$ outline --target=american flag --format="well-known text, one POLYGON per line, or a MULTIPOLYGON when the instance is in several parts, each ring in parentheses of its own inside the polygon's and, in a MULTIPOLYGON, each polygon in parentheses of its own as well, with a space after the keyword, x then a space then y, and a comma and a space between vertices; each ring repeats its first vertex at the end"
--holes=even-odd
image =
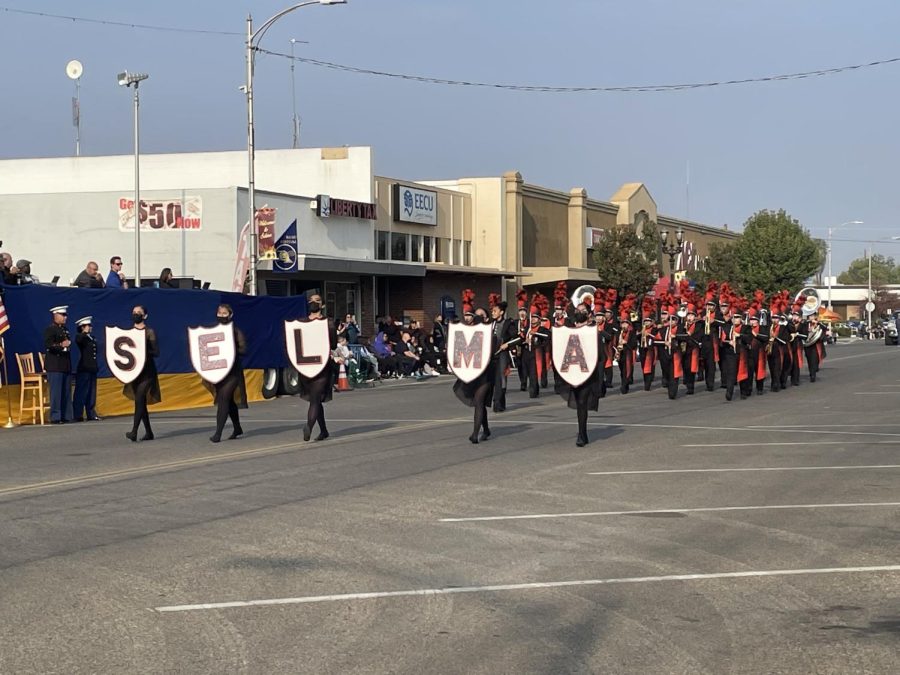
POLYGON ((10 324, 2 298, 0 296, 0 335, 2 335, 10 328, 10 324))

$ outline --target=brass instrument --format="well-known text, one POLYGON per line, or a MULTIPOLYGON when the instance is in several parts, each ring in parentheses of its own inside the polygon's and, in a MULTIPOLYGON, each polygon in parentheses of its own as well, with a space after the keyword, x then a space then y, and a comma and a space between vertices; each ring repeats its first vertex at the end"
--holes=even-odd
POLYGON ((572 295, 570 299, 574 307, 576 307, 580 304, 584 304, 587 306, 591 306, 594 300, 596 289, 594 286, 586 284, 578 287, 572 295))
POLYGON ((821 325, 817 325, 804 340, 803 343, 804 347, 813 346, 821 338, 823 333, 823 329, 821 325))
MULTIPOLYGON (((777 330, 773 330, 770 334, 769 339, 765 347, 765 351, 767 355, 771 354, 773 350, 775 341, 777 338, 777 330)), ((773 325, 772 328, 777 328, 777 326, 773 325)))
POLYGON ((614 349, 614 360, 618 360, 625 346, 627 339, 625 333, 627 332, 624 330, 620 330, 617 341, 617 343, 614 349))
POLYGON ((713 313, 708 311, 705 314, 705 323, 704 332, 707 337, 711 334, 712 319, 713 313))
POLYGON ((808 317, 817 313, 821 303, 818 293, 815 288, 809 287, 800 290, 795 297, 795 303, 800 299, 798 298, 805 296, 806 299, 801 309, 803 317, 808 317))

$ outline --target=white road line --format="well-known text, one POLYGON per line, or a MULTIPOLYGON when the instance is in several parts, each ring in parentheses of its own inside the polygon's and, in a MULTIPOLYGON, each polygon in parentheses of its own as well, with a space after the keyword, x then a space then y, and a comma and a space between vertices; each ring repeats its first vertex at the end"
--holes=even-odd
MULTIPOLYGON (((746 429, 757 430, 775 430, 799 428, 808 429, 806 428, 853 427, 863 427, 867 428, 888 427, 900 427, 900 424, 892 423, 847 424, 825 424, 811 423, 800 425, 749 425, 746 429)), ((883 411, 869 411, 878 414, 884 414, 883 411)), ((831 416, 835 413, 825 413, 831 416)), ((853 412, 854 415, 861 414, 853 412)))
POLYGON ((601 472, 588 472, 587 475, 604 476, 651 474, 711 473, 748 472, 786 471, 847 470, 899 469, 900 464, 893 465, 872 465, 840 466, 810 466, 776 467, 728 468, 702 469, 676 469, 609 471, 601 472))
POLYGON ((690 508, 661 508, 645 510, 604 511, 592 512, 554 513, 498 516, 485 516, 442 518, 438 522, 469 522, 526 520, 612 516, 643 515, 651 514, 672 513, 724 512, 735 511, 778 510, 803 509, 849 508, 900 507, 900 502, 881 502, 877 503, 846 503, 824 504, 770 505, 690 508))
POLYGON ((698 581, 722 579, 738 579, 767 577, 896 572, 900 571, 900 565, 883 565, 854 567, 769 570, 681 574, 654 576, 609 578, 491 585, 351 593, 211 603, 178 605, 155 607, 153 611, 167 613, 237 608, 339 602, 405 597, 429 597, 445 595, 515 591, 622 584, 681 581, 698 581))
POLYGON ((876 395, 880 396, 887 395, 895 395, 900 394, 900 391, 879 391, 877 392, 854 392, 855 395, 876 395))
POLYGON ((778 446, 797 446, 810 445, 814 446, 831 445, 895 445, 900 444, 900 440, 894 441, 870 441, 848 440, 846 441, 819 441, 797 442, 775 442, 753 443, 725 443, 703 444, 686 444, 679 446, 685 448, 713 448, 736 447, 755 447, 778 446))

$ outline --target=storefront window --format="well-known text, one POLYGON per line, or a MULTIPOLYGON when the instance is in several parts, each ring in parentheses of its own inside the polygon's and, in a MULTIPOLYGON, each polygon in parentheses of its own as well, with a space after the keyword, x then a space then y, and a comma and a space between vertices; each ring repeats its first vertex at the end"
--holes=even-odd
POLYGON ((415 262, 421 262, 421 243, 422 237, 419 235, 410 235, 410 261, 415 262))
POLYGON ((429 263, 432 262, 433 257, 432 252, 433 238, 429 236, 423 236, 423 262, 429 263))
POLYGON ((447 238, 436 238, 435 262, 445 263, 446 264, 450 262, 450 247, 451 241, 447 238))
POLYGON ((408 235, 401 233, 393 233, 391 237, 391 260, 398 261, 406 261, 409 259, 408 254, 408 235))
POLYGON ((384 231, 376 231, 375 235, 376 239, 376 260, 388 260, 388 249, 389 233, 384 231))
POLYGON ((471 242, 467 241, 463 241, 463 249, 462 264, 465 266, 471 266, 471 261, 470 257, 471 253, 471 242))

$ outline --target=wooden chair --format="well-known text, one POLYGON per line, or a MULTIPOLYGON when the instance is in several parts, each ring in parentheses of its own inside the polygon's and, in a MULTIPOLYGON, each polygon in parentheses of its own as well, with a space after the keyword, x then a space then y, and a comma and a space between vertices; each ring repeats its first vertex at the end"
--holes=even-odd
MULTIPOLYGON (((31 352, 26 354, 16 354, 16 357, 20 375, 20 397, 19 424, 22 424, 23 413, 30 412, 33 425, 39 414, 41 426, 45 424, 44 409, 50 407, 45 401, 45 391, 49 392, 49 387, 46 383, 46 375, 42 372, 38 372, 35 367, 34 356, 31 352), (26 408, 25 401, 26 392, 29 394, 29 404, 26 408)), ((41 365, 43 369, 43 355, 40 354, 41 365)))

